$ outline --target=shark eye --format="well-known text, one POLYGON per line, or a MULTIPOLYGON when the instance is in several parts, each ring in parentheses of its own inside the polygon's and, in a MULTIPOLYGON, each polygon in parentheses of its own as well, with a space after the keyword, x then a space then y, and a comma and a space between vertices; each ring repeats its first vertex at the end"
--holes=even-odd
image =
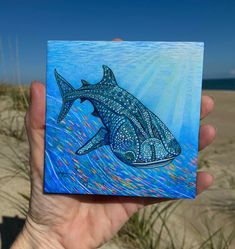
POLYGON ((135 153, 133 151, 129 151, 125 153, 126 160, 130 161, 134 161, 135 157, 135 153))

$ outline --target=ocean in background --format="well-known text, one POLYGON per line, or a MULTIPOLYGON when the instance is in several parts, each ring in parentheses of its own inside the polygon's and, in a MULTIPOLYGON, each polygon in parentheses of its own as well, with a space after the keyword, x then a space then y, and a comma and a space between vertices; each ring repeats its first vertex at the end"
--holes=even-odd
POLYGON ((235 90, 235 78, 230 78, 232 79, 204 79, 202 85, 203 90, 235 90))

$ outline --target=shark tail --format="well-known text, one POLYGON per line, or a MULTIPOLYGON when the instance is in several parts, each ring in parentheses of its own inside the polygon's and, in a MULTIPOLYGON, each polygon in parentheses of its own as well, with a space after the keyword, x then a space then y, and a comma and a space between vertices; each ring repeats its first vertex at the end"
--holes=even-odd
POLYGON ((57 121, 57 123, 61 122, 66 116, 70 109, 72 105, 75 100, 76 99, 67 99, 67 94, 75 91, 75 88, 71 86, 71 84, 64 79, 57 71, 55 68, 54 72, 57 83, 62 97, 62 107, 59 114, 57 121))

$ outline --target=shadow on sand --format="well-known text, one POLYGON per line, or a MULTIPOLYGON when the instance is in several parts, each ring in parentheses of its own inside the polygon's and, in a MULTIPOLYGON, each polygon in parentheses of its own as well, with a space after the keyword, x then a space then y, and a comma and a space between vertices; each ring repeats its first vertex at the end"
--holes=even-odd
POLYGON ((9 249, 11 245, 14 241, 17 236, 23 227, 24 223, 25 223, 25 219, 19 218, 18 216, 12 217, 3 216, 2 218, 2 222, 0 225, 1 243, 2 249, 9 249))

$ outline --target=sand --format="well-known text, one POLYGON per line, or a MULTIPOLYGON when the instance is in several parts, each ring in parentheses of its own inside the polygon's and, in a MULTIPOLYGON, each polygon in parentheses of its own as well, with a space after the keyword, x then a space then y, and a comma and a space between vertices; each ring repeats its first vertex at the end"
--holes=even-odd
MULTIPOLYGON (((186 231, 186 248, 197 248, 203 238, 198 235, 192 227, 191 223, 197 228, 206 236, 205 221, 207 219, 212 230, 214 230, 227 222, 231 221, 230 215, 235 219, 235 165, 234 161, 235 151, 235 134, 234 130, 235 116, 235 92, 224 91, 207 91, 206 93, 214 98, 216 107, 213 113, 205 120, 201 123, 212 123, 217 129, 217 138, 213 144, 200 153, 200 170, 206 170, 212 173, 215 179, 213 187, 199 196, 196 200, 184 200, 180 206, 170 218, 168 224, 174 235, 176 243, 179 247, 184 233, 186 231), (224 208, 224 212, 216 213, 214 209, 220 205, 224 208), (225 212, 226 210, 223 206, 233 205, 233 211, 225 212)), ((1 96, 0 101, 0 146, 1 150, 0 161, 0 175, 1 179, 0 192, 0 213, 1 217, 6 216, 14 217, 15 216, 24 217, 12 203, 2 196, 12 196, 13 200, 23 200, 19 193, 29 194, 29 185, 26 181, 16 177, 11 179, 8 177, 9 173, 9 169, 14 168, 13 165, 18 159, 15 155, 14 149, 19 155, 27 153, 28 147, 26 140, 20 141, 10 135, 22 125, 24 113, 15 112, 13 109, 9 111, 11 104, 11 99, 1 96), (9 127, 11 127, 11 132, 9 133, 9 127), (19 115, 15 119, 16 114, 19 115)), ((122 248, 110 243, 101 248, 110 249, 122 248)), ((235 244, 230 247, 235 248, 235 244)))

